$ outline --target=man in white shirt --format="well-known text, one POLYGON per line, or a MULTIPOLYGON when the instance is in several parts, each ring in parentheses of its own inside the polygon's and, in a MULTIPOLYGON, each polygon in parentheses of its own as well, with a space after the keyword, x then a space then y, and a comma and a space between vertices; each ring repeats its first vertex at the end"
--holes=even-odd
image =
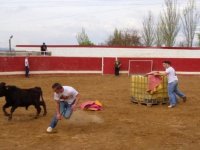
POLYGON ((56 113, 52 119, 52 120, 49 127, 47 128, 47 132, 52 132, 53 128, 55 128, 59 120, 61 120, 62 116, 67 119, 69 119, 73 111, 74 110, 75 110, 77 104, 80 98, 80 94, 72 87, 68 86, 63 86, 59 83, 54 83, 52 86, 52 88, 54 92, 54 99, 56 103, 56 113))
POLYGON ((178 79, 176 75, 176 73, 173 67, 171 67, 171 62, 169 61, 163 61, 163 67, 166 69, 164 74, 167 75, 168 81, 168 92, 170 104, 168 107, 171 108, 175 107, 177 102, 177 98, 176 95, 177 95, 183 99, 183 102, 186 102, 186 98, 185 94, 182 93, 178 88, 178 79))
POLYGON ((25 57, 25 77, 27 77, 28 79, 29 75, 29 64, 28 57, 25 57))

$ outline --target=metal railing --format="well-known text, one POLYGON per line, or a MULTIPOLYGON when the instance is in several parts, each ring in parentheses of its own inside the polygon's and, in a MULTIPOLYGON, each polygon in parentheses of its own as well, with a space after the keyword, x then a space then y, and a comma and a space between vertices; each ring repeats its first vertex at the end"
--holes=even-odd
POLYGON ((51 52, 49 51, 44 52, 36 51, 0 51, 0 56, 51 56, 51 52))

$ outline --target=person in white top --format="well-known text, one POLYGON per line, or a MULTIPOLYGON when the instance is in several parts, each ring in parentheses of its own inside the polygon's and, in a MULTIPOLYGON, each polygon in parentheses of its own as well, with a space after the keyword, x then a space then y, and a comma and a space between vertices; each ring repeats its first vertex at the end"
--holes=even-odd
POLYGON ((69 119, 73 111, 74 110, 75 110, 77 104, 80 98, 80 94, 74 88, 70 86, 63 86, 59 83, 54 83, 52 86, 52 88, 54 92, 54 99, 56 103, 56 112, 48 128, 47 127, 47 132, 52 132, 52 131, 56 126, 59 120, 61 120, 62 116, 67 119, 69 119))
POLYGON ((172 67, 171 66, 171 62, 169 61, 163 61, 163 67, 166 69, 164 75, 167 75, 168 81, 168 93, 170 104, 168 107, 171 108, 175 107, 177 102, 177 98, 176 95, 177 95, 183 99, 183 102, 186 102, 186 98, 185 94, 182 93, 178 88, 178 79, 174 68, 172 67))
POLYGON ((29 62, 28 57, 29 56, 25 57, 25 77, 27 77, 28 79, 29 75, 29 62))

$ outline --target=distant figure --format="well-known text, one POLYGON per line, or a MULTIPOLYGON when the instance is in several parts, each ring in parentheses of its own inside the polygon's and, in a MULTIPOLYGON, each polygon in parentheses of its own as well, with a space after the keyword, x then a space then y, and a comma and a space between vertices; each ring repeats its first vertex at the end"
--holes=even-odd
POLYGON ((115 76, 119 76, 120 66, 121 68, 121 62, 117 59, 114 64, 115 72, 115 76))
POLYGON ((41 44, 41 55, 46 55, 47 47, 45 43, 44 42, 42 46, 41 44))
POLYGON ((26 56, 25 59, 25 77, 27 77, 28 79, 29 75, 29 63, 28 56, 26 56))

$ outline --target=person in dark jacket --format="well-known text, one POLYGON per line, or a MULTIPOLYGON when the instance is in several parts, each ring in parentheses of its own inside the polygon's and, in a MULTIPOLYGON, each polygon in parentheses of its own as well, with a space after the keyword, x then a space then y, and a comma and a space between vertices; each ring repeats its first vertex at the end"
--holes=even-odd
POLYGON ((42 46, 41 44, 41 55, 46 55, 47 47, 45 43, 44 42, 42 46))
POLYGON ((119 76, 120 66, 121 68, 121 62, 117 59, 114 64, 115 72, 115 76, 119 76))

